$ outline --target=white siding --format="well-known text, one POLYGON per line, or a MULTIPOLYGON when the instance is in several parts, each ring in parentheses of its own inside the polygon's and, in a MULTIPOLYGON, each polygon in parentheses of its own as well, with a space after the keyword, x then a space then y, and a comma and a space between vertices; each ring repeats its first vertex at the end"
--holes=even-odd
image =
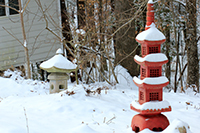
MULTIPOLYGON (((29 51, 30 59, 31 62, 33 62, 45 60, 53 56, 58 48, 62 46, 59 39, 47 30, 45 29, 46 25, 43 14, 42 13, 42 9, 38 6, 38 2, 39 0, 31 0, 26 10, 25 9, 24 17, 25 29, 27 37, 27 43, 29 51)), ((21 28, 20 17, 18 13, 17 15, 13 15, 9 17, 7 16, 0 16, 0 69, 6 69, 12 66, 24 65, 25 61, 25 55, 24 50, 22 46, 19 42, 3 29, 3 27, 11 33, 23 43, 22 29, 21 28)), ((60 5, 59 0, 40 0, 41 2, 43 10, 45 13, 48 20, 48 27, 53 30, 56 34, 60 36, 61 31, 60 26, 60 8, 59 10, 60 5)))

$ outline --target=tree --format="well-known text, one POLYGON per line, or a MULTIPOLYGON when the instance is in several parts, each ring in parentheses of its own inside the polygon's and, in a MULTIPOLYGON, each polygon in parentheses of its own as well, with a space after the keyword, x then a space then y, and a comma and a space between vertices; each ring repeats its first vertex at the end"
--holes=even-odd
POLYGON ((155 10, 156 16, 155 14, 156 23, 157 27, 163 32, 166 38, 166 42, 163 44, 162 45, 162 53, 163 51, 166 55, 168 59, 168 63, 165 66, 165 75, 168 79, 171 84, 171 68, 172 48, 171 34, 170 31, 172 28, 172 23, 170 22, 173 22, 172 17, 172 10, 170 10, 170 1, 166 0, 161 0, 163 1, 159 1, 153 5, 155 5, 155 10))
POLYGON ((137 48, 137 44, 135 40, 135 36, 136 31, 135 26, 136 28, 135 21, 136 20, 132 20, 126 25, 123 24, 126 23, 132 18, 132 17, 135 11, 133 5, 131 1, 127 0, 115 0, 115 10, 114 10, 116 21, 115 30, 119 29, 116 33, 116 34, 114 38, 115 58, 115 65, 120 64, 125 68, 127 69, 131 76, 135 76, 139 74, 139 68, 137 64, 136 62, 135 64, 134 58, 135 54, 139 54, 140 49, 134 50, 137 48))
MULTIPOLYGON (((195 34, 196 34, 194 29, 190 33, 187 31, 191 31, 188 24, 191 24, 191 21, 196 21, 195 19, 191 20, 190 21, 188 17, 189 17, 187 8, 186 4, 183 3, 183 1, 177 1, 169 0, 171 1, 162 0, 157 4, 158 6, 157 10, 159 13, 159 15, 157 15, 159 29, 162 30, 166 37, 166 42, 163 48, 169 60, 169 61, 165 68, 166 76, 167 76, 169 80, 171 76, 174 76, 174 92, 176 92, 179 86, 178 85, 180 80, 181 86, 181 91, 185 92, 183 88, 184 76, 183 77, 184 71, 187 76, 187 77, 191 77, 185 71, 188 65, 188 60, 192 61, 190 59, 186 58, 185 53, 189 53, 187 49, 187 52, 185 51, 187 48, 189 40, 191 41, 190 35, 195 34), (171 69, 175 71, 170 71, 171 63, 176 65, 171 69), (171 75, 170 77, 170 73, 174 73, 171 75), (170 59, 172 59, 171 61, 170 63, 170 59), (185 60, 188 59, 187 61, 185 60)), ((197 56, 195 55, 191 55, 195 57, 197 56)), ((197 42, 192 42, 193 44, 197 42)), ((196 38, 195 36, 193 39, 196 38)), ((197 24, 192 24, 195 25, 197 24)))
POLYGON ((26 61, 26 73, 27 71, 26 75, 29 80, 31 77, 31 71, 30 66, 29 53, 27 41, 25 29, 24 22, 24 17, 23 15, 30 1, 31 0, 28 0, 25 4, 23 9, 22 10, 22 5, 21 0, 17 0, 19 1, 17 3, 16 1, 12 3, 13 2, 8 3, 11 5, 9 6, 6 5, 8 4, 2 5, 0 6, 5 7, 9 7, 13 13, 14 10, 14 12, 18 12, 20 16, 20 21, 22 33, 23 39, 23 43, 17 38, 7 30, 3 27, 4 29, 5 30, 20 43, 24 49, 26 61))
POLYGON ((186 10, 188 14, 187 17, 186 28, 187 26, 186 35, 186 39, 187 57, 188 64, 187 75, 187 81, 188 85, 196 85, 198 93, 199 91, 199 62, 198 55, 197 38, 197 24, 196 26, 197 19, 196 0, 186 0, 186 10))
MULTIPOLYGON (((110 76, 113 75, 115 77, 113 65, 113 57, 111 57, 112 52, 110 50, 112 46, 111 44, 112 40, 109 34, 111 25, 110 20, 110 14, 111 12, 109 7, 111 2, 108 0, 77 0, 77 12, 75 12, 75 17, 77 14, 78 26, 74 25, 73 16, 68 22, 71 27, 72 39, 71 41, 66 41, 73 47, 69 47, 69 45, 63 46, 71 52, 73 57, 78 65, 81 69, 83 79, 88 83, 98 81, 106 81, 111 84, 110 80, 110 76)), ((66 13, 69 17, 71 15, 66 13)), ((68 31, 70 30, 68 27, 68 31)))

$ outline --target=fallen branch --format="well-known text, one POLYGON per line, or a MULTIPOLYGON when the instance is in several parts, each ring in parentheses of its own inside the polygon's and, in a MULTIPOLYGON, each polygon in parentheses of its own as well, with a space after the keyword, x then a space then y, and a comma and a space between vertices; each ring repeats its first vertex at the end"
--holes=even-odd
POLYGON ((26 110, 24 106, 24 113, 26 120, 27 133, 29 133, 29 132, 28 119, 26 114, 26 110))
POLYGON ((107 124, 110 124, 112 121, 113 120, 117 118, 115 116, 113 117, 109 120, 105 123, 107 124))

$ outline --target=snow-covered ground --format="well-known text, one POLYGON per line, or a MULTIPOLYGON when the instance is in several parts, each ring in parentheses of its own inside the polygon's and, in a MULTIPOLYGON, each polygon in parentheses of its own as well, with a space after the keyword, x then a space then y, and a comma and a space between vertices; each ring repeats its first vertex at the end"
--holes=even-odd
MULTIPOLYGON (((48 88, 50 83, 40 82, 42 81, 25 80, 15 72, 7 72, 6 75, 12 74, 11 78, 4 78, 0 77, 0 133, 134 133, 130 126, 132 117, 138 113, 130 109, 130 105, 133 101, 138 99, 138 88, 134 84, 131 77, 126 72, 123 68, 118 68, 118 71, 122 71, 118 75, 120 83, 113 86, 111 86, 106 83, 96 83, 91 85, 70 83, 68 92, 74 91, 75 94, 70 94, 65 91, 55 94, 49 94, 48 88), (101 94, 94 94, 86 95, 86 91, 83 89, 96 89, 101 87, 101 94)), ((172 112, 163 113, 168 117, 172 127, 167 130, 162 133, 178 133, 175 125, 181 125, 188 124, 192 133, 200 133, 200 94, 195 94, 189 89, 184 93, 176 93, 164 91, 164 100, 168 101, 172 107, 172 112), (183 120, 183 123, 179 122, 183 120)), ((146 129, 141 132, 144 133, 153 133, 147 129, 146 129)))

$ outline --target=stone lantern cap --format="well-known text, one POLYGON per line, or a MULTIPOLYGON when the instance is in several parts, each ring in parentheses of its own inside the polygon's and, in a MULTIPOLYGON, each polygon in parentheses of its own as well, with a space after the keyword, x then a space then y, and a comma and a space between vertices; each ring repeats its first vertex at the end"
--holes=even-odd
POLYGON ((60 47, 56 52, 56 55, 49 59, 50 60, 44 61, 44 62, 40 64, 40 68, 47 71, 48 72, 61 72, 65 73, 63 72, 70 73, 72 71, 74 71, 77 67, 77 65, 72 63, 73 62, 70 62, 67 58, 62 55, 63 53, 60 47))
POLYGON ((149 29, 142 32, 137 35, 136 38, 137 41, 146 41, 144 40, 149 41, 158 41, 165 40, 166 39, 163 33, 159 31, 156 27, 154 23, 151 24, 149 29))

